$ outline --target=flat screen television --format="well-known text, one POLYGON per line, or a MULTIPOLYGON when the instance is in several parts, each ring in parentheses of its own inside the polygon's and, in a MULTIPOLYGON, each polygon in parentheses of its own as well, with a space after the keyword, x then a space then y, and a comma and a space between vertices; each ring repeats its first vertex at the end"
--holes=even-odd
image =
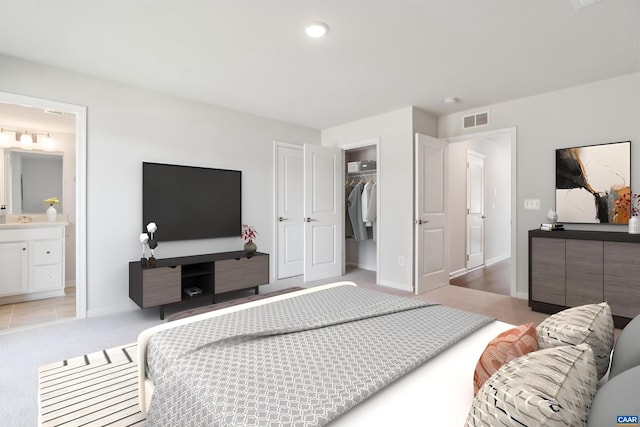
POLYGON ((158 242, 239 236, 241 232, 241 171, 143 162, 143 213, 142 224, 144 233, 149 222, 155 222, 158 227, 155 237, 158 242))

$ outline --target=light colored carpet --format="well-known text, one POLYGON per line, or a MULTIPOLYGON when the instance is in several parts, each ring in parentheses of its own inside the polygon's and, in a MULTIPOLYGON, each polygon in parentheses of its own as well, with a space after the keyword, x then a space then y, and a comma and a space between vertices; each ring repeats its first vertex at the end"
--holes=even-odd
POLYGON ((38 369, 38 419, 41 426, 126 426, 143 425, 145 417, 141 413, 138 404, 137 369, 137 344, 129 344, 43 366, 38 369))

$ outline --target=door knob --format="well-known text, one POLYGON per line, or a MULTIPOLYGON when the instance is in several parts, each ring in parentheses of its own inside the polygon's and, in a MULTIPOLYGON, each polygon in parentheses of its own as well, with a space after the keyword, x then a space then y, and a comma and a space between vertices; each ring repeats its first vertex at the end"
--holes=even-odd
POLYGON ((420 225, 425 224, 429 222, 429 220, 424 220, 420 219, 414 222, 420 225))
POLYGON ((309 222, 314 221, 316 220, 308 217, 304 219, 305 222, 309 222))
POLYGON ((278 221, 282 222, 283 221, 287 220, 287 218, 284 218, 280 216, 278 219, 278 221))

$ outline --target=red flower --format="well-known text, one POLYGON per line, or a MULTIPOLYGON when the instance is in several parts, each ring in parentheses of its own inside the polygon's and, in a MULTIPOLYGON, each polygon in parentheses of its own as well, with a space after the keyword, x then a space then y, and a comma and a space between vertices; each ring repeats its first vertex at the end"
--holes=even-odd
POLYGON ((253 226, 248 226, 250 225, 243 224, 242 227, 242 231, 240 237, 244 240, 248 242, 254 240, 258 233, 253 226))

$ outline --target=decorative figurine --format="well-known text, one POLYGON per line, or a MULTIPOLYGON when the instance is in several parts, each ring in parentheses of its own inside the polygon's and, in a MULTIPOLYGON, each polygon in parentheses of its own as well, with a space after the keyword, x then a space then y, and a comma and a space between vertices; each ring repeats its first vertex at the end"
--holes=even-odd
POLYGON ((146 227, 149 235, 148 245, 150 249, 149 266, 154 267, 156 266, 156 259, 154 255, 154 250, 158 245, 157 241, 155 240, 154 235, 158 228, 155 222, 149 222, 146 227))
POLYGON ((142 245, 142 256, 140 260, 141 264, 143 267, 147 266, 147 261, 145 247, 148 242, 149 238, 148 234, 146 233, 142 233, 139 235, 139 239, 142 245))

